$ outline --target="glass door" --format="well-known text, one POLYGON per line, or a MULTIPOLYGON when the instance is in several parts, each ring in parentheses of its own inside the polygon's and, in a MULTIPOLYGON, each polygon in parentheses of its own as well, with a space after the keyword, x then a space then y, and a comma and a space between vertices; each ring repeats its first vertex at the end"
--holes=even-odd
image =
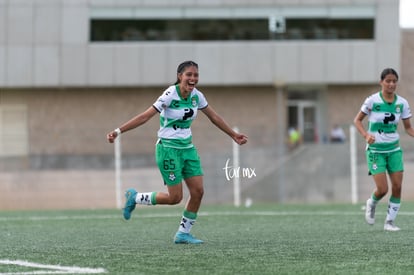
POLYGON ((288 128, 296 127, 302 135, 303 141, 308 143, 313 142, 317 142, 316 129, 316 105, 315 101, 305 100, 288 100, 288 128))

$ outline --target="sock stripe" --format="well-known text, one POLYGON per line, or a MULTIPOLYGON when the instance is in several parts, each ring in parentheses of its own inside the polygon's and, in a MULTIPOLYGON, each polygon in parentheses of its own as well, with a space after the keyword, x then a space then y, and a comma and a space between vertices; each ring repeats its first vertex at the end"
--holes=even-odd
POLYGON ((152 192, 151 197, 151 203, 152 205, 156 205, 156 196, 157 192, 152 192))
POLYGON ((381 198, 377 198, 373 192, 371 197, 372 199, 372 200, 376 202, 380 201, 381 198))
POLYGON ((393 203, 400 204, 401 202, 401 198, 397 198, 393 196, 391 196, 389 201, 393 203))
POLYGON ((195 220, 197 217, 197 213, 192 212, 185 210, 184 209, 183 216, 189 219, 195 220))

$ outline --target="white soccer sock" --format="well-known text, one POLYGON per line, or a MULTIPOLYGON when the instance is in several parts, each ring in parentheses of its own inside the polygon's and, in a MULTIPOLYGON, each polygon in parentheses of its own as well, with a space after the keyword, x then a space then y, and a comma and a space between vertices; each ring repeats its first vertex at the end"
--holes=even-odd
POLYGON ((145 192, 141 193, 137 193, 136 199, 135 200, 137 204, 146 205, 153 205, 152 200, 152 193, 154 192, 145 192))
POLYGON ((185 233, 189 233, 191 229, 195 222, 195 219, 190 219, 183 216, 182 217, 178 231, 185 233))
POLYGON ((400 203, 396 203, 390 202, 389 201, 387 214, 386 219, 386 221, 393 221, 395 220, 401 204, 400 203))
POLYGON ((372 196, 374 195, 372 195, 369 199, 369 204, 373 207, 374 207, 378 204, 379 200, 374 200, 372 196))

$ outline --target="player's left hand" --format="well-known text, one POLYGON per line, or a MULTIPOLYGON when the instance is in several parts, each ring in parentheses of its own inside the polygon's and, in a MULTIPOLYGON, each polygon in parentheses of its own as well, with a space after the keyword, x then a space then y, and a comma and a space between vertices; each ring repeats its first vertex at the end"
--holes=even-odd
POLYGON ((111 143, 113 143, 117 136, 117 133, 115 131, 111 131, 111 132, 107 134, 107 140, 111 143))
POLYGON ((236 134, 233 139, 234 139, 234 140, 237 144, 242 145, 246 143, 247 143, 248 139, 248 137, 246 135, 242 134, 236 134))

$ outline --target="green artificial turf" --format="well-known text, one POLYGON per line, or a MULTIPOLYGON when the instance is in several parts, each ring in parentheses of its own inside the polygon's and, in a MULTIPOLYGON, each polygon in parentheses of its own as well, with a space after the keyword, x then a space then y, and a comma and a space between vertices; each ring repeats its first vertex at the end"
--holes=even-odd
MULTIPOLYGON (((362 205, 254 205, 250 208, 226 206, 203 206, 191 233, 206 242, 200 245, 178 245, 173 243, 173 236, 177 230, 183 207, 137 207, 130 221, 123 221, 120 210, 36 211, 0 211, 0 262, 5 260, 35 263, 44 265, 100 269, 105 269, 108 274, 414 274, 414 203, 403 203, 396 223, 402 230, 398 232, 384 232, 383 227, 386 211, 386 203, 378 205, 376 225, 370 226, 365 223, 362 205)), ((46 274, 72 274, 68 273, 56 273, 51 269, 2 263, 0 267, 0 274, 46 274)))

